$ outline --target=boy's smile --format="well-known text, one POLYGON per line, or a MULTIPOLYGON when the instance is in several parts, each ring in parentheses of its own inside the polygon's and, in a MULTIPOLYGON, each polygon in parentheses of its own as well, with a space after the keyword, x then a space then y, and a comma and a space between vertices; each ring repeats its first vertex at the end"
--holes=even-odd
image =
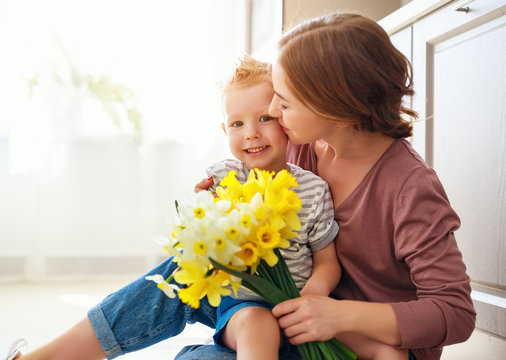
POLYGON ((231 152, 239 160, 246 164, 249 169, 257 168, 276 172, 286 168, 286 155, 287 137, 282 130, 276 118, 267 114, 274 93, 271 83, 263 82, 251 86, 233 87, 226 90, 224 98, 224 107, 226 118, 223 128, 227 135, 231 152))

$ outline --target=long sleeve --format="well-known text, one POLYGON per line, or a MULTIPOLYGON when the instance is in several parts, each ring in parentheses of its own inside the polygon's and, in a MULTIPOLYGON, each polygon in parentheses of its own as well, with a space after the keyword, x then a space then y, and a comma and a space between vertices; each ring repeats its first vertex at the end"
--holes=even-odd
POLYGON ((417 168, 406 180, 395 203, 393 217, 395 257, 409 266, 412 281, 416 288, 417 301, 391 303, 399 324, 403 348, 440 348, 445 345, 465 341, 473 331, 476 317, 470 296, 470 280, 466 273, 466 269, 456 243, 454 233, 460 226, 459 218, 450 205, 443 188, 433 170, 429 168, 417 168))

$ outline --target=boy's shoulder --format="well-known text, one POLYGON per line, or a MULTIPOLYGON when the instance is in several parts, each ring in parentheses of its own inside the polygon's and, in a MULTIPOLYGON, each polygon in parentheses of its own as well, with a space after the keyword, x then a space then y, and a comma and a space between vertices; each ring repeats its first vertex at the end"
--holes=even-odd
POLYGON ((213 164, 206 169, 206 175, 216 177, 215 181, 219 179, 220 180, 226 176, 232 170, 236 172, 236 176, 239 181, 245 181, 249 172, 246 166, 240 161, 236 159, 226 159, 219 162, 213 164))
POLYGON ((317 182, 326 183, 324 180, 317 175, 310 171, 302 169, 302 168, 296 165, 289 163, 286 164, 289 166, 290 172, 295 178, 300 179, 308 180, 317 182))
POLYGON ((225 170, 232 171, 230 170, 240 171, 244 168, 244 164, 238 160, 236 159, 225 159, 213 164, 208 167, 208 169, 221 170, 225 170))

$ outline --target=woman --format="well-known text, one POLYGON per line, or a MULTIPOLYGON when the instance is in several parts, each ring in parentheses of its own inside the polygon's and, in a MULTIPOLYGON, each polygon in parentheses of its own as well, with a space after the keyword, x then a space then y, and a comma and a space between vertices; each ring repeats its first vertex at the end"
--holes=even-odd
POLYGON ((376 23, 356 15, 343 14, 329 16, 303 24, 284 36, 280 43, 279 62, 273 69, 273 82, 276 94, 270 109, 273 115, 282 117, 280 121, 293 144, 308 144, 291 150, 289 160, 315 172, 328 182, 333 196, 336 217, 341 229, 335 245, 343 268, 343 277, 334 294, 340 301, 319 297, 306 297, 285 302, 272 310, 291 342, 296 344, 336 336, 346 343, 346 333, 355 333, 405 349, 411 349, 418 359, 439 359, 443 345, 467 340, 474 328, 475 314, 470 296, 470 282, 453 234, 460 224, 436 175, 403 138, 411 136, 411 124, 400 117, 402 113, 412 117, 414 113, 401 105, 402 95, 412 95, 408 60, 394 48, 385 32, 376 23))
POLYGON ((412 127, 401 115, 415 116, 414 112, 400 105, 403 95, 412 95, 409 62, 391 43, 386 33, 374 22, 361 16, 349 14, 334 14, 301 24, 282 37, 278 62, 273 68, 273 82, 276 93, 270 108, 271 115, 278 117, 290 141, 288 161, 313 171, 329 183, 335 207, 335 216, 340 226, 335 248, 343 268, 342 279, 333 294, 335 298, 306 296, 281 303, 272 311, 292 344, 328 339, 335 336, 359 353, 361 348, 361 337, 409 350, 409 357, 420 359, 440 359, 442 346, 466 340, 474 330, 475 314, 470 296, 470 282, 453 234, 460 224, 436 175, 404 139, 411 135, 412 127))
MULTIPOLYGON (((300 25, 281 38, 278 63, 273 67, 274 98, 269 111, 278 118, 290 140, 288 161, 313 171, 329 183, 340 229, 336 242, 337 252, 343 268, 342 279, 332 297, 307 296, 282 302, 272 311, 292 344, 335 337, 359 351, 361 340, 367 338, 404 349, 407 359, 439 359, 443 346, 466 340, 474 329, 475 314, 470 297, 470 281, 453 235, 459 226, 459 219, 451 208, 438 178, 404 139, 411 135, 411 124, 402 119, 401 115, 416 116, 401 105, 402 96, 412 94, 409 62, 392 45, 386 33, 374 22, 357 14, 333 14, 300 25)), ((179 333, 187 322, 199 321, 210 326, 215 324, 215 309, 203 302, 200 309, 194 310, 168 298, 142 278, 111 295, 89 312, 88 317, 67 333, 24 359, 37 359, 51 353, 51 359, 64 358, 101 359, 107 354, 109 358, 140 349, 179 333)), ((233 358, 233 354, 224 354, 212 346, 187 347, 178 359, 216 359, 233 358)), ((166 261, 150 273, 170 274, 174 267, 166 261)), ((204 180, 198 187, 207 188, 209 184, 204 180)))

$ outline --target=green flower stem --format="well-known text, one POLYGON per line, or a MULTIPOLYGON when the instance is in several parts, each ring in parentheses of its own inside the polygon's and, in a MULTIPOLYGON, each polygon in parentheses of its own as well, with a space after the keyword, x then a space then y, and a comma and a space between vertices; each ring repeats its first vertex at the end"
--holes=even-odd
POLYGON ((275 285, 263 278, 245 273, 236 271, 216 262, 214 259, 210 259, 211 263, 217 268, 221 270, 225 271, 233 275, 242 279, 243 285, 247 287, 261 296, 273 306, 281 302, 289 299, 289 297, 277 287, 275 285))
POLYGON ((299 297, 300 293, 291 275, 289 276, 285 274, 290 274, 290 272, 278 248, 277 247, 274 251, 277 256, 279 260, 275 267, 278 268, 281 275, 287 282, 287 292, 288 296, 292 298, 299 297))
MULTIPOLYGON (((288 299, 301 296, 281 255, 276 251, 279 260, 275 266, 271 268, 266 263, 262 262, 258 265, 257 270, 258 275, 252 275, 246 272, 240 272, 229 268, 211 259, 210 260, 214 267, 227 272, 242 279, 242 285, 258 294, 273 306, 288 299)), ((325 342, 314 342, 298 345, 298 348, 304 360, 318 360, 322 359, 337 360, 356 360, 356 355, 348 349, 335 338, 325 342)))
POLYGON ((310 356, 309 352, 308 343, 306 343, 298 345, 299 352, 300 352, 303 359, 305 360, 309 360, 310 359, 309 355, 310 356))
POLYGON ((278 285, 274 280, 272 277, 268 266, 265 266, 263 262, 261 262, 257 267, 257 271, 261 277, 275 284, 276 285, 278 285))
POLYGON ((343 358, 338 354, 336 354, 330 344, 328 344, 325 342, 318 341, 317 344, 318 347, 322 353, 324 359, 333 360, 343 360, 343 358))
POLYGON ((309 360, 310 359, 318 359, 322 357, 317 356, 317 350, 314 343, 307 343, 308 345, 310 356, 309 360))

